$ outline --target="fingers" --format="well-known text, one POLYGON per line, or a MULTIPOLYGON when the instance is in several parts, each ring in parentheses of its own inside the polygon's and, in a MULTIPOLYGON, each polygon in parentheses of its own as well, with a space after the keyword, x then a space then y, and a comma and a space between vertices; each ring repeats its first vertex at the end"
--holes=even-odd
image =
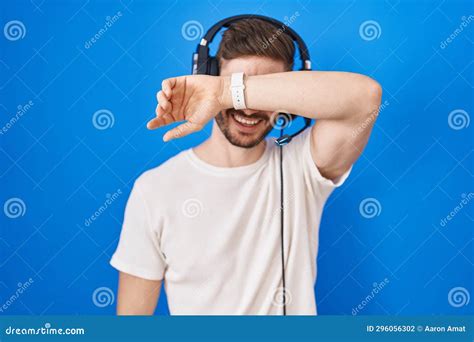
POLYGON ((167 113, 166 112, 161 105, 157 105, 155 112, 155 113, 157 117, 163 116, 167 113))
POLYGON ((170 78, 172 79, 167 79, 163 81, 162 82, 162 89, 166 96, 166 97, 170 98, 171 97, 172 89, 175 86, 176 82, 176 78, 170 78))
POLYGON ((167 125, 176 121, 171 114, 172 108, 172 103, 163 91, 159 91, 156 96, 159 103, 156 108, 155 112, 157 117, 151 120, 147 124, 147 128, 151 130, 167 125))
POLYGON ((157 102, 158 100, 158 105, 155 112, 156 112, 157 117, 162 116, 172 111, 172 101, 171 103, 172 89, 176 83, 176 78, 170 78, 172 79, 167 79, 162 82, 162 89, 156 94, 157 102))
MULTIPOLYGON (((161 107, 165 113, 171 112, 172 108, 172 104, 167 95, 164 94, 166 93, 162 90, 157 93, 157 98, 159 105, 159 107, 161 107)), ((158 112, 157 115, 159 115, 158 112)))
POLYGON ((157 117, 152 119, 147 123, 147 128, 151 130, 167 125, 175 121, 172 115, 171 116, 172 108, 171 98, 172 94, 172 89, 176 83, 176 78, 171 78, 162 81, 162 89, 156 94, 156 98, 158 102, 155 112, 157 117))
POLYGON ((163 141, 167 142, 173 139, 180 138, 202 129, 202 125, 188 121, 184 123, 167 132, 163 137, 163 141))
POLYGON ((158 128, 164 125, 163 119, 162 117, 158 118, 159 117, 152 119, 151 120, 147 122, 147 127, 149 130, 153 130, 158 128))
MULTIPOLYGON (((162 89, 156 95, 158 103, 156 110, 156 117, 147 123, 147 129, 155 129, 181 120, 174 117, 177 115, 172 115, 173 107, 171 100, 173 93, 173 88, 177 85, 178 78, 172 78, 162 81, 161 85, 162 89)), ((163 140, 166 142, 173 139, 182 137, 202 129, 203 125, 192 122, 191 117, 188 121, 176 127, 169 131, 164 135, 163 140)))
POLYGON ((147 124, 147 128, 151 130, 157 129, 158 128, 172 123, 175 122, 175 121, 172 116, 168 114, 163 114, 165 115, 158 116, 150 120, 147 124))

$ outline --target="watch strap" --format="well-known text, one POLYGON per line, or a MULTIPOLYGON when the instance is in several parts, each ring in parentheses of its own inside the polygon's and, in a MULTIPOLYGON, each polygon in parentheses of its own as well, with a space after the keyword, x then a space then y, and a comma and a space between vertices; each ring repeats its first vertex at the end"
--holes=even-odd
POLYGON ((238 73, 233 73, 231 76, 231 83, 230 87, 234 109, 239 109, 237 110, 245 109, 247 108, 245 102, 245 96, 244 91, 245 87, 244 82, 244 73, 242 72, 236 72, 238 73))

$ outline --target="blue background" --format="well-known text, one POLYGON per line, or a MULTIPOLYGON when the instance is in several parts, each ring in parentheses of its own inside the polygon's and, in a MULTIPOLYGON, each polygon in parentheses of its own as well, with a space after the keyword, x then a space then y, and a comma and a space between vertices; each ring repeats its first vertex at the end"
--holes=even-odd
MULTIPOLYGON (((18 283, 33 282, 2 314, 112 314, 115 302, 103 307, 95 305, 92 296, 97 288, 106 287, 116 292, 118 273, 107 264, 118 242, 125 204, 133 182, 140 173, 161 163, 182 150, 197 144, 209 135, 210 127, 194 135, 166 144, 161 141, 163 131, 146 131, 145 122, 155 114, 155 94, 164 78, 189 73, 191 56, 199 39, 189 40, 182 35, 182 26, 190 20, 197 20, 205 29, 226 16, 244 13, 268 15, 281 20, 299 12, 292 26, 307 41, 315 69, 359 72, 375 78, 384 88, 383 101, 389 104, 381 112, 368 145, 345 185, 332 194, 322 219, 316 292, 319 314, 350 314, 372 290, 374 284, 388 279, 388 283, 358 314, 470 314, 474 312, 472 300, 461 307, 450 305, 447 295, 452 288, 460 287, 473 295, 473 204, 469 203, 443 227, 440 223, 462 200, 462 194, 473 193, 473 124, 454 130, 448 123, 448 114, 462 108, 468 115, 473 113, 473 22, 469 23, 444 49, 439 45, 462 24, 462 17, 474 14, 470 1, 201 1, 199 7, 196 1, 95 1, 3 1, 0 6, 0 25, 17 19, 25 25, 26 35, 13 42, 0 35, 0 126, 6 126, 20 106, 32 101, 34 105, 0 137, 0 207, 11 198, 20 198, 26 205, 22 217, 10 218, 0 210, 0 306, 16 292, 18 283), (114 126, 103 130, 96 129, 92 122, 93 113, 101 109, 111 110, 114 118, 114 126), (381 204, 377 217, 364 218, 358 207, 365 198, 374 198, 381 204), (358 28, 369 19, 380 25, 379 38, 363 40, 358 28), (123 193, 88 227, 85 222, 118 188, 123 193), (106 23, 106 18, 119 12, 123 15, 91 46, 84 46, 106 23)), ((157 313, 167 313, 166 300, 162 295, 157 313)))

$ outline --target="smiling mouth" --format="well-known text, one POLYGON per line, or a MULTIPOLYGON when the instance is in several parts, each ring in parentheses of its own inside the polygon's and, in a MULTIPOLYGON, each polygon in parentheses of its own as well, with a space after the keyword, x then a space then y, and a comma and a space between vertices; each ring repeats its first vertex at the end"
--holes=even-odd
POLYGON ((232 113, 231 115, 234 120, 239 124, 245 127, 252 128, 250 127, 254 127, 264 120, 263 119, 253 118, 251 118, 247 116, 235 113, 232 113))

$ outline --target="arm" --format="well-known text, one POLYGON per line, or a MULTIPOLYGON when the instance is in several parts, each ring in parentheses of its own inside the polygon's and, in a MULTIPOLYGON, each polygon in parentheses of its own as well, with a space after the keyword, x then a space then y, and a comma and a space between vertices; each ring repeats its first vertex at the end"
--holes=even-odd
POLYGON ((119 284, 117 306, 117 315, 153 315, 159 298, 162 281, 156 281, 148 280, 133 276, 124 272, 120 272, 119 279, 119 284))
MULTIPOLYGON (((300 71, 246 77, 246 99, 248 107, 268 111, 283 111, 297 114, 313 119, 317 119, 316 124, 312 127, 311 150, 313 160, 323 176, 327 178, 334 179, 342 175, 359 157, 367 142, 381 102, 381 88, 378 83, 368 77, 359 74, 343 72, 300 71)), ((232 106, 232 100, 228 91, 223 93, 226 105, 232 106)), ((228 78, 225 78, 224 90, 228 88, 228 78)))
MULTIPOLYGON (((264 111, 284 111, 301 115, 313 119, 317 119, 317 123, 312 127, 311 151, 313 159, 323 176, 334 179, 341 175, 357 160, 366 144, 377 115, 381 99, 381 87, 374 80, 360 74, 340 72, 301 71, 249 76, 245 80, 245 93, 247 107, 264 111)), ((229 88, 230 76, 208 76, 198 75, 174 78, 165 80, 162 85, 163 90, 158 93, 157 117, 149 122, 148 127, 152 129, 177 121, 186 120, 183 124, 166 133, 164 137, 165 141, 174 138, 183 136, 200 129, 221 110, 232 107, 232 100, 229 88)))

